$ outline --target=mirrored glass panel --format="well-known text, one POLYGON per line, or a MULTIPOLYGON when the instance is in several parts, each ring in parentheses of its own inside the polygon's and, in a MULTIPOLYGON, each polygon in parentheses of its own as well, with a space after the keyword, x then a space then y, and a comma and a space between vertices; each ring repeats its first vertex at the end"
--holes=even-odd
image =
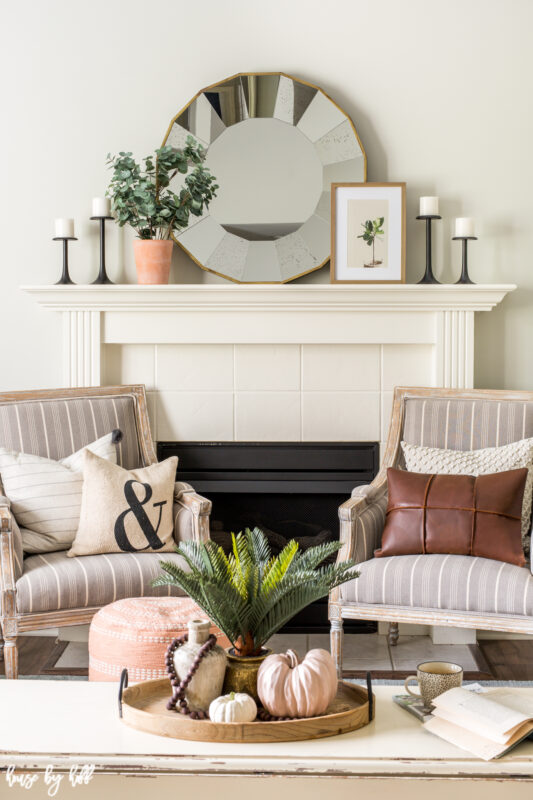
POLYGON ((207 149, 206 165, 216 177, 220 188, 208 211, 201 218, 193 218, 188 228, 174 238, 201 267, 237 282, 252 283, 287 282, 323 266, 330 257, 330 188, 332 182, 360 182, 366 180, 366 158, 353 123, 345 113, 319 89, 281 73, 238 75, 200 92, 172 121, 164 144, 182 147, 190 133, 207 149))

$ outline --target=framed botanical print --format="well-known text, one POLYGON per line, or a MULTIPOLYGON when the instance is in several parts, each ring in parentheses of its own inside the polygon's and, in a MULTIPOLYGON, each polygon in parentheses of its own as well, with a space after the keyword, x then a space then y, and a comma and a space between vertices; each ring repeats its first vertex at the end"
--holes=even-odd
POLYGON ((331 283, 403 283, 405 279, 405 183, 333 183, 331 187, 331 283))

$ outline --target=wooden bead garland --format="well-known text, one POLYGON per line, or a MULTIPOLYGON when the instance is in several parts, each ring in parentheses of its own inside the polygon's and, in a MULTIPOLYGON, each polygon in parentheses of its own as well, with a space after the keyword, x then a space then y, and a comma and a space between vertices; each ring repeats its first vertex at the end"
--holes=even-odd
POLYGON ((207 640, 200 648, 185 678, 180 682, 175 670, 174 661, 174 653, 176 649, 184 644, 188 641, 188 634, 185 634, 180 637, 174 639, 167 648, 165 658, 165 665, 173 690, 172 698, 167 703, 167 709, 175 711, 185 715, 190 715, 191 719, 198 720, 208 719, 207 713, 201 710, 197 711, 191 711, 186 700, 185 695, 186 689, 199 667, 202 660, 211 650, 216 644, 216 635, 210 634, 207 640), (179 703, 179 709, 176 707, 179 703))

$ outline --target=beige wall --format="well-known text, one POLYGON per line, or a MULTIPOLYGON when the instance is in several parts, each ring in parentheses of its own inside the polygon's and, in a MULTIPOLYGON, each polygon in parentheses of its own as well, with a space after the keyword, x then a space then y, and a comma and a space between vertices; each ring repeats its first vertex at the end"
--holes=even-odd
MULTIPOLYGON (((300 0, 204 0, 200 3, 171 0, 90 0, 30 0, 26 4, 2 2, 2 22, 7 35, 0 54, 3 81, 0 141, 3 165, 0 215, 2 232, 1 301, 3 344, 0 389, 55 386, 61 381, 61 325, 59 316, 42 310, 18 290, 20 284, 53 283, 60 275, 60 249, 51 239, 54 216, 75 216, 79 240, 71 249, 72 275, 78 283, 94 279, 97 271, 98 239, 95 224, 88 221, 91 197, 102 194, 107 180, 105 153, 125 149, 141 157, 160 144, 171 117, 199 88, 239 71, 283 70, 320 85, 352 115, 368 154, 368 180, 407 180, 408 280, 417 280, 423 269, 423 227, 414 220, 419 194, 439 194, 444 220, 436 227, 435 258, 438 275, 447 281, 457 278, 460 250, 450 242, 454 216, 475 216, 481 239, 471 247, 471 273, 478 282, 517 282, 520 288, 497 310, 477 320, 476 384, 482 387, 533 388, 532 360, 533 224, 533 109, 529 84, 533 68, 533 2, 529 0, 300 0)), ((112 231, 109 237, 108 260, 111 276, 118 281, 134 281, 130 232, 112 231)), ((194 282, 220 280, 199 270, 181 253, 176 253, 173 281, 194 282)), ((306 280, 328 281, 327 269, 306 280)))

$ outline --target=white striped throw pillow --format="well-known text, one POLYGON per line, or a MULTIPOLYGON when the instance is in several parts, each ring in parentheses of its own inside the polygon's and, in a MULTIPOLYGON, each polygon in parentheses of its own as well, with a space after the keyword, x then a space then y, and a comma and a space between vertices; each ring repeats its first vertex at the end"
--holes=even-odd
POLYGON ((123 436, 119 430, 115 430, 60 461, 34 455, 11 451, 0 447, 0 474, 5 494, 11 502, 11 509, 20 528, 24 553, 42 553, 68 549, 74 540, 79 523, 83 482, 83 451, 87 449, 112 463, 117 464, 117 444, 123 436))

